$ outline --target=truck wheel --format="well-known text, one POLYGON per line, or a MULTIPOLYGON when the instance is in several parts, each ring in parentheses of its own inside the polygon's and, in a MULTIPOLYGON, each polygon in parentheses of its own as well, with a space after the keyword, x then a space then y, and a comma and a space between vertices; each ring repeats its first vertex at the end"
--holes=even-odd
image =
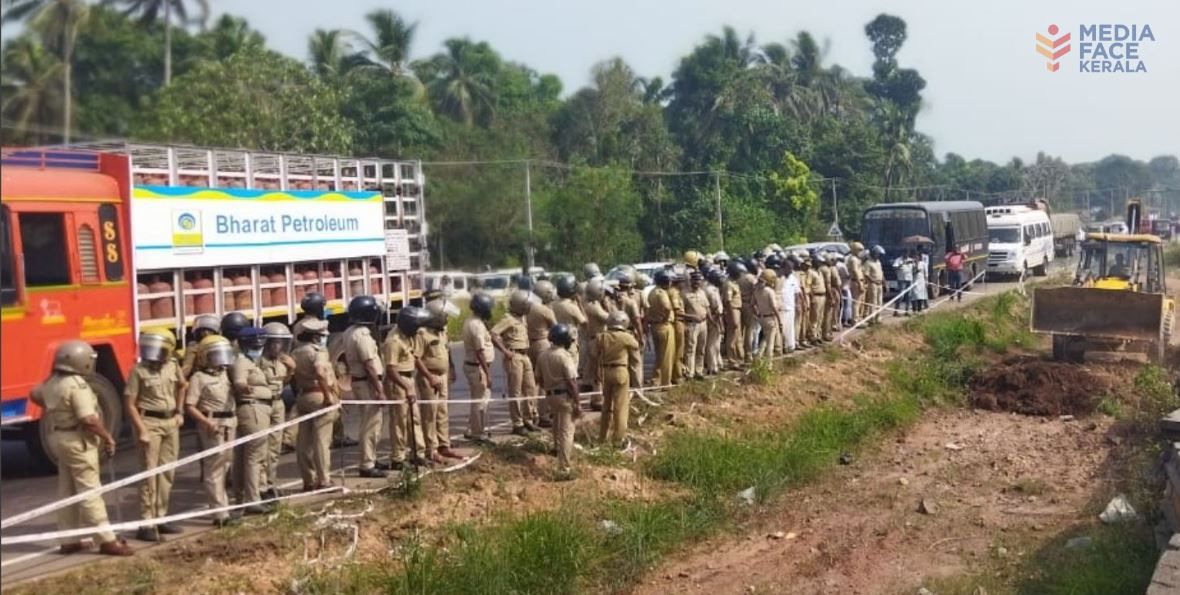
POLYGON ((1066 360, 1066 337, 1061 335, 1052 335, 1052 357, 1054 361, 1062 362, 1066 360))
MULTIPOLYGON (((120 435, 122 419, 122 403, 117 390, 111 381, 99 374, 86 379, 98 397, 99 407, 98 412, 104 426, 117 441, 120 435)), ((44 419, 28 424, 24 428, 24 439, 33 467, 39 470, 49 472, 56 470, 56 456, 48 443, 52 430, 49 419, 44 419)))
POLYGON ((1047 275, 1048 259, 1047 257, 1044 257, 1041 264, 1033 268, 1034 275, 1039 277, 1043 277, 1047 275))

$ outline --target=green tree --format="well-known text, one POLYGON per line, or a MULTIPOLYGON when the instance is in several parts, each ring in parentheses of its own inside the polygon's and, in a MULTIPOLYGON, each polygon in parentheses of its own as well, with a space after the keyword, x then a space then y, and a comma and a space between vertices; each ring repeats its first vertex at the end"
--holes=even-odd
POLYGON ((89 17, 91 7, 83 0, 4 0, 4 11, 3 22, 25 21, 29 28, 40 35, 44 46, 58 52, 62 66, 61 71, 62 81, 62 139, 65 144, 70 142, 73 120, 72 114, 73 106, 72 71, 74 47, 78 33, 89 17))
MULTIPOLYGON (((172 76, 172 32, 174 15, 181 23, 190 22, 189 11, 189 0, 104 0, 109 4, 115 2, 126 5, 126 15, 139 15, 141 23, 145 25, 153 25, 159 21, 163 21, 164 31, 164 85, 170 84, 172 76)), ((209 7, 208 0, 191 0, 200 13, 193 19, 203 27, 209 15, 209 7)))
POLYGON ((63 106, 62 63, 35 40, 26 36, 17 39, 4 49, 4 67, 0 83, 0 111, 5 119, 15 122, 18 136, 8 138, 8 142, 30 142, 43 143, 47 140, 45 129, 58 121, 63 106))
POLYGON ((788 151, 783 154, 781 165, 779 169, 770 173, 770 184, 773 191, 771 206, 772 211, 778 214, 782 221, 780 233, 793 239, 805 239, 814 226, 813 221, 818 213, 819 197, 809 166, 788 151))
POLYGON ((333 82, 337 80, 348 71, 350 67, 361 60, 349 42, 349 36, 345 31, 338 29, 327 30, 318 28, 309 39, 308 44, 309 58, 314 72, 326 81, 333 82))
POLYGON ((248 49, 263 49, 265 45, 265 38, 261 33, 251 27, 247 21, 243 18, 223 13, 214 23, 213 27, 197 36, 199 42, 204 45, 206 55, 215 60, 224 60, 235 53, 248 49))
POLYGON ((467 126, 471 125, 478 121, 485 124, 491 120, 495 110, 495 92, 496 74, 500 68, 500 59, 486 42, 476 43, 467 38, 449 39, 444 42, 444 51, 417 66, 418 77, 426 86, 427 92, 436 113, 447 116, 467 126))
POLYGON ((409 23, 391 9, 379 9, 366 14, 365 18, 373 32, 371 38, 354 31, 353 35, 364 49, 364 59, 360 66, 375 69, 394 77, 414 77, 409 62, 409 58, 416 33, 417 23, 409 23))
POLYGON ((639 195, 633 188, 629 173, 612 168, 575 167, 572 171, 556 180, 552 187, 541 193, 540 206, 543 221, 544 249, 541 255, 547 262, 564 270, 574 270, 587 262, 617 263, 638 261, 642 255, 642 243, 637 226, 642 207, 639 195))
POLYGON ((215 146, 246 147, 275 151, 347 153, 351 147, 352 136, 346 121, 340 116, 341 96, 338 90, 323 83, 296 61, 266 50, 248 47, 222 62, 203 62, 159 92, 150 118, 136 130, 143 137, 157 140, 215 146))

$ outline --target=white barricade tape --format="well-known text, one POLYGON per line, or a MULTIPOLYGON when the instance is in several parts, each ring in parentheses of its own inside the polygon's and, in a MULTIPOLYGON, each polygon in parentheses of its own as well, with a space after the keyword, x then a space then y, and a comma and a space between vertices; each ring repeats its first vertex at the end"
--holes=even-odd
POLYGON ((851 327, 841 332, 837 338, 837 342, 843 344, 845 338, 848 334, 873 320, 877 318, 881 312, 890 307, 908 293, 913 290, 913 285, 900 292, 890 300, 882 305, 851 327))
POLYGON ((87 536, 106 531, 115 532, 123 532, 160 524, 218 514, 258 505, 313 496, 338 491, 349 494, 349 489, 339 486, 330 486, 321 489, 252 502, 232 505, 211 509, 202 509, 171 515, 165 517, 120 523, 116 524, 6 537, 2 538, 4 545, 11 545, 87 536))
MULTIPOLYGON (((474 399, 453 399, 443 400, 439 399, 423 400, 414 400, 414 404, 452 404, 456 405, 465 404, 501 402, 542 400, 546 398, 545 394, 533 396, 474 399)), ((407 403, 403 398, 395 400, 342 400, 340 405, 394 405, 407 403)), ((633 391, 649 392, 666 390, 675 386, 670 384, 629 389, 633 391)), ((604 394, 603 391, 588 391, 579 393, 580 398, 604 394)))
POLYGON ((24 513, 18 514, 0 521, 0 530, 61 509, 85 500, 179 467, 192 463, 237 446, 285 429, 289 427, 339 409, 340 403, 329 406, 246 436, 239 437, 234 440, 210 449, 203 450, 173 462, 158 466, 127 477, 48 504, 24 513))

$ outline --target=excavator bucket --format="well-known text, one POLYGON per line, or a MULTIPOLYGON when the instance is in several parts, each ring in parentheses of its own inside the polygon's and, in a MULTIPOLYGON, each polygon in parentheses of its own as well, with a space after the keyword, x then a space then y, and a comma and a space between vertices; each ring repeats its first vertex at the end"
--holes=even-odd
POLYGON ((1154 341, 1161 338, 1165 295, 1106 289, 1071 287, 1039 288, 1034 290, 1032 309, 1032 328, 1033 332, 1079 336, 1094 339, 1110 339, 1144 341, 1154 341))

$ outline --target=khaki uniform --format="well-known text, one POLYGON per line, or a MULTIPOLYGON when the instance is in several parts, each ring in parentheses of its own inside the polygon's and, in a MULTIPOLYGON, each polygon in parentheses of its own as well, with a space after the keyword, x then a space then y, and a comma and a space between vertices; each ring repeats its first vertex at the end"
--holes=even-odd
POLYGON ((872 322, 875 324, 879 322, 879 310, 883 304, 883 294, 885 278, 881 262, 877 259, 869 259, 864 265, 865 276, 867 281, 866 301, 867 301, 865 316, 872 315, 872 322))
MULTIPOLYGON (((343 350, 348 373, 351 379, 351 390, 354 399, 371 401, 379 399, 371 385, 366 364, 370 362, 375 363, 378 370, 382 370, 378 347, 369 328, 363 325, 353 325, 346 330, 343 339, 343 350)), ((373 469, 376 463, 378 441, 383 422, 384 405, 363 405, 361 415, 360 441, 361 451, 360 469, 365 470, 373 469)))
POLYGON ((728 365, 732 367, 745 359, 744 339, 742 323, 743 311, 743 302, 741 292, 737 283, 727 278, 721 292, 724 311, 725 351, 728 365))
MULTIPOLYGON (((593 343, 598 334, 604 331, 609 312, 607 308, 600 302, 588 302, 585 306, 584 310, 587 317, 586 336, 587 346, 593 343)), ((599 376, 599 366, 596 354, 593 349, 588 349, 584 361, 583 379, 588 380, 591 390, 598 391, 601 386, 601 380, 599 376)), ((602 395, 592 395, 590 401, 592 405, 602 404, 602 395)))
POLYGON ((184 354, 181 366, 181 371, 185 379, 189 379, 195 371, 197 344, 196 342, 192 342, 185 351, 184 354))
MULTIPOLYGON (((500 337, 507 349, 511 352, 511 356, 505 358, 503 363, 507 384, 507 394, 508 398, 532 397, 537 395, 536 380, 532 364, 528 357, 528 348, 527 327, 523 320, 511 313, 507 313, 491 330, 492 334, 500 337)), ((536 423, 538 415, 535 400, 511 400, 509 404, 509 412, 512 426, 516 428, 523 427, 525 422, 536 423)))
POLYGON ((774 287, 760 282, 756 287, 753 296, 755 313, 759 322, 761 337, 758 353, 759 357, 768 358, 772 356, 774 351, 775 339, 778 333, 778 314, 780 307, 778 294, 774 287))
POLYGON ((748 361, 753 357, 759 323, 753 307, 753 295, 757 281, 753 274, 748 272, 741 275, 737 283, 741 299, 742 309, 741 329, 742 337, 742 348, 744 359, 748 361))
POLYGON ((556 321, 561 324, 565 324, 569 328, 574 341, 569 350, 576 361, 580 361, 579 356, 579 346, 581 342, 582 330, 588 322, 587 318, 578 302, 571 298, 559 298, 552 306, 556 321))
POLYGON ((422 392, 415 379, 415 358, 419 356, 421 337, 407 337, 398 329, 388 334, 381 347, 381 359, 385 362, 386 370, 385 388, 390 401, 402 401, 390 405, 389 410, 391 415, 389 432, 391 447, 390 459, 394 465, 405 462, 407 452, 411 447, 410 440, 414 441, 415 452, 420 456, 427 449, 423 432, 425 415, 421 414, 411 419, 409 397, 428 398, 422 395, 433 394, 433 389, 426 393, 422 392), (410 385, 415 395, 407 394, 389 375, 396 374, 410 385))
MULTIPOLYGON (((81 375, 54 372, 46 381, 34 389, 34 400, 44 404, 42 423, 50 424, 49 446, 58 459, 58 499, 66 498, 101 486, 100 463, 101 441, 99 437, 82 428, 81 420, 99 413, 98 397, 81 375)), ((58 528, 64 530, 92 527, 101 527, 109 525, 105 503, 101 495, 95 495, 77 504, 60 509, 57 514, 58 528)), ((114 542, 117 538, 112 531, 104 530, 96 533, 95 537, 100 544, 114 542)), ((62 545, 79 544, 80 538, 63 538, 62 545)))
POLYGON ((541 379, 553 418, 552 433, 557 452, 557 463, 560 471, 567 472, 571 469, 571 456, 573 452, 575 429, 573 415, 575 403, 567 391, 567 381, 577 381, 577 363, 566 349, 553 345, 538 358, 538 365, 541 379))
MULTIPOLYGON (((223 370, 198 370, 192 375, 186 391, 185 404, 199 410, 216 427, 211 431, 203 427, 197 429, 201 450, 216 448, 235 439, 237 423, 235 412, 235 403, 227 373, 223 370)), ((226 450, 217 453, 201 460, 203 484, 211 508, 221 508, 228 505, 225 482, 233 456, 232 451, 226 450)), ((228 517, 227 511, 215 515, 214 519, 224 519, 228 517)))
POLYGON ((475 402, 470 404, 467 435, 476 438, 484 437, 486 430, 486 414, 487 402, 490 397, 491 378, 479 364, 480 360, 477 354, 481 354, 489 370, 494 360, 494 348, 486 322, 472 315, 464 324, 462 338, 465 353, 463 367, 469 389, 470 399, 475 402))
POLYGON ((630 330, 642 347, 644 338, 643 325, 643 308, 641 305, 641 297, 633 290, 628 292, 621 292, 617 305, 617 308, 627 314, 630 324, 630 330))
POLYGON ((864 271, 859 257, 855 255, 851 255, 847 260, 847 266, 850 278, 850 291, 853 302, 852 307, 853 324, 859 322, 864 316, 866 311, 865 306, 865 301, 866 287, 864 271))
POLYGON ((422 374, 417 376, 417 389, 421 401, 433 400, 441 403, 419 403, 419 409, 422 431, 424 436, 426 457, 430 456, 440 449, 450 449, 448 397, 451 366, 449 354, 449 344, 445 331, 438 331, 428 328, 423 328, 418 331, 417 342, 417 356, 428 371, 440 380, 439 388, 433 387, 422 374))
MULTIPOLYGON (((555 315, 550 306, 538 303, 533 303, 525 317, 525 321, 529 340, 529 357, 535 371, 537 358, 539 354, 549 347, 548 333, 550 328, 557 323, 555 315)), ((540 418, 548 418, 547 403, 543 400, 538 402, 538 413, 540 418)))
POLYGON ((721 300, 721 294, 719 288, 709 284, 705 289, 708 300, 709 314, 706 325, 707 331, 704 364, 704 372, 711 375, 719 372, 721 367, 721 348, 724 331, 722 320, 724 310, 721 300))
MULTIPOLYGON (((284 388, 289 381, 293 372, 293 366, 286 357, 272 358, 263 355, 258 362, 259 367, 265 375, 272 394, 269 425, 273 427, 284 423, 288 418, 287 408, 282 396, 284 388)), ((263 468, 264 474, 262 484, 264 490, 278 490, 277 480, 278 460, 283 448, 285 430, 268 434, 266 460, 263 468)))
MULTIPOLYGON (((267 430, 270 426, 270 413, 272 394, 270 385, 261 369, 244 354, 240 352, 228 372, 231 386, 246 384, 249 391, 246 395, 235 390, 239 435, 248 435, 267 430)), ((264 436, 235 447, 233 462, 233 487, 238 504, 259 501, 264 474, 264 469, 269 449, 268 437, 264 436)))
POLYGON ((684 376, 688 378, 703 377, 705 365, 705 355, 707 339, 707 327, 709 312, 708 296, 704 287, 699 287, 695 290, 690 288, 682 291, 683 313, 685 336, 684 367, 685 371, 684 376))
POLYGON ((667 292, 671 302, 674 315, 673 322, 674 349, 672 375, 672 384, 678 384, 684 379, 684 362, 686 350, 687 330, 685 319, 685 315, 683 295, 683 288, 674 286, 667 292))
POLYGON ((842 293, 842 284, 837 267, 828 265, 826 269, 827 278, 825 279, 828 290, 825 313, 824 332, 823 337, 825 341, 830 341, 833 337, 833 331, 837 327, 840 316, 842 293))
POLYGON ((811 342, 818 342, 824 337, 823 326, 828 291, 826 277, 822 270, 813 269, 809 270, 807 275, 810 294, 809 328, 807 339, 811 342))
POLYGON ((624 330, 609 330, 596 337, 595 347, 602 368, 603 378, 603 408, 600 420, 599 441, 615 444, 622 442, 626 436, 629 415, 630 389, 639 387, 642 383, 642 361, 639 343, 632 334, 624 330))
MULTIPOLYGON (((179 448, 179 426, 183 419, 180 415, 177 390, 183 384, 180 365, 172 358, 158 366, 145 362, 138 363, 129 374, 124 393, 128 399, 133 399, 141 417, 148 443, 140 446, 144 471, 173 462, 177 459, 179 448)), ((149 519, 167 516, 175 472, 171 470, 153 476, 140 483, 139 490, 141 519, 149 519)))
MULTIPOLYGON (((304 343, 292 350, 291 356, 295 363, 292 383, 297 393, 295 408, 298 415, 306 415, 334 403, 339 397, 336 375, 330 360, 327 348, 318 344, 304 343), (327 380, 328 394, 324 393, 319 381, 321 377, 327 380)), ((339 410, 300 422, 296 440, 296 460, 305 489, 324 487, 330 483, 330 449, 333 425, 339 414, 339 410)))
POLYGON ((647 315, 647 320, 655 346, 654 385, 661 386, 672 384, 673 361, 675 356, 675 341, 672 321, 674 316, 668 290, 656 286, 649 294, 649 307, 647 315))
POLYGON ((810 286, 811 280, 810 269, 806 270, 800 270, 797 275, 800 289, 801 296, 797 299, 795 315, 795 323, 796 343, 801 345, 809 340, 810 332, 810 286))

